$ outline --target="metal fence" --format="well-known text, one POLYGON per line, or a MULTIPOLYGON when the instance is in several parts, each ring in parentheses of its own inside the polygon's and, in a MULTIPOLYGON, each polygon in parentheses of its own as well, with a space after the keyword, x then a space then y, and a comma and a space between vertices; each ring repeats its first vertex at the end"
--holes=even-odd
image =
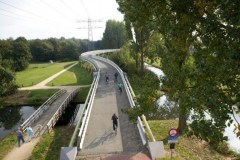
POLYGON ((27 126, 31 125, 34 122, 45 112, 54 101, 66 92, 66 91, 67 90, 63 89, 61 90, 60 90, 57 92, 41 105, 27 120, 26 119, 22 125, 21 123, 21 127, 24 131, 27 127, 27 126))

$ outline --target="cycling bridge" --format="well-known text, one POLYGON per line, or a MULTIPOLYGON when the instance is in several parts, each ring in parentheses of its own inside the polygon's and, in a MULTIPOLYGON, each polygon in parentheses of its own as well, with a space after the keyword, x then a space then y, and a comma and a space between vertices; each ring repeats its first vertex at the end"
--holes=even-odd
POLYGON ((110 61, 106 63, 106 59, 105 59, 95 55, 102 51, 94 51, 92 52, 88 52, 81 56, 86 59, 92 63, 98 68, 99 74, 99 78, 91 108, 89 110, 89 117, 85 116, 87 120, 87 124, 83 131, 81 129, 78 138, 78 151, 76 159, 123 159, 135 159, 148 160, 150 159, 147 153, 146 149, 141 140, 137 125, 129 121, 127 114, 122 112, 122 109, 132 108, 134 104, 130 103, 134 100, 129 100, 129 91, 125 80, 124 79, 124 74, 119 67, 115 67, 108 63, 114 63, 110 61), (119 120, 119 124, 116 136, 113 130, 112 122, 111 118, 114 113, 118 116, 119 120), (120 94, 117 86, 117 82, 115 82, 114 73, 118 72, 118 82, 121 82, 124 86, 123 92, 124 93, 120 94), (106 83, 105 76, 106 72, 109 76, 109 81, 110 82, 106 83))

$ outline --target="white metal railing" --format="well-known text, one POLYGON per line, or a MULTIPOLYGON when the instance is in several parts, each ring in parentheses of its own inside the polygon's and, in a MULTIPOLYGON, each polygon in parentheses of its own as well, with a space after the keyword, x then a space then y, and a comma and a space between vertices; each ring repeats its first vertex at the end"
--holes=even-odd
POLYGON ((60 90, 57 92, 41 105, 27 120, 25 120, 23 124, 21 124, 22 129, 24 130, 36 120, 45 112, 54 101, 66 92, 66 91, 67 90, 64 89, 60 90))
POLYGON ((137 125, 140 135, 143 145, 145 145, 147 143, 147 139, 145 130, 140 117, 138 115, 137 124, 137 125))
MULTIPOLYGON (((58 109, 54 114, 47 124, 46 127, 47 125, 48 130, 51 130, 54 125, 55 125, 56 121, 56 119, 60 118, 57 116, 60 116, 60 113, 64 105, 68 105, 64 103, 68 103, 68 99, 69 101, 72 100, 73 97, 79 92, 80 88, 78 88, 74 90, 71 94, 66 97, 66 98, 62 103, 58 109)), ((42 128, 46 128, 45 126, 42 128)), ((45 131, 46 130, 42 131, 45 132, 45 131)))
POLYGON ((134 98, 132 97, 136 97, 135 96, 133 92, 130 84, 127 78, 124 73, 118 65, 111 61, 107 59, 97 56, 91 56, 94 58, 105 62, 111 65, 119 72, 123 82, 123 84, 127 94, 131 108, 134 108, 135 106, 134 98))
POLYGON ((96 92, 96 91, 98 84, 100 76, 100 71, 99 69, 97 75, 94 80, 94 81, 91 86, 90 90, 84 105, 85 111, 84 116, 82 120, 82 124, 79 131, 78 138, 78 146, 81 151, 83 144, 87 128, 90 116, 90 115, 92 108, 93 103, 96 92))
MULTIPOLYGON (((89 120, 91 111, 92 109, 94 99, 96 92, 96 91, 100 77, 100 70, 96 62, 92 60, 88 54, 82 54, 80 58, 84 59, 84 60, 88 61, 94 65, 95 69, 97 72, 96 76, 94 78, 93 82, 91 86, 85 102, 84 107, 84 114, 82 119, 81 120, 81 121, 79 120, 77 125, 75 129, 80 127, 80 128, 79 130, 77 142, 78 149, 82 149, 85 136, 89 120), (80 125, 80 124, 81 122, 81 128, 80 125)), ((72 140, 70 141, 71 145, 73 144, 72 140)), ((89 53, 88 51, 87 53, 89 53)), ((75 136, 74 134, 73 136, 75 136)))

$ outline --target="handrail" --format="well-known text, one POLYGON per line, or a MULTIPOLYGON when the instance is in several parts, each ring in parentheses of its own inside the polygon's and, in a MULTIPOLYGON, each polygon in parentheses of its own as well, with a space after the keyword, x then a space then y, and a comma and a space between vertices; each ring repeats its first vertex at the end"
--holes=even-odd
MULTIPOLYGON (((62 103, 58 109, 54 114, 47 124, 43 127, 44 129, 46 125, 49 131, 53 128, 51 127, 55 124, 52 124, 53 119, 57 116, 55 115, 58 115, 59 111, 63 108, 62 107, 69 97, 74 97, 77 93, 78 91, 79 93, 80 88, 75 89, 70 95, 69 94, 67 98, 66 96, 66 98, 62 103)), ((42 131, 45 132, 45 130, 42 131)))
POLYGON ((51 104, 58 98, 66 92, 66 91, 67 90, 63 89, 61 90, 60 90, 53 95, 38 108, 27 120, 26 119, 22 125, 21 123, 21 127, 24 131, 25 130, 27 126, 32 124, 35 120, 39 118, 45 110, 47 110, 50 104, 51 104))
POLYGON ((133 99, 133 96, 135 96, 135 94, 132 94, 133 92, 131 88, 128 86, 131 86, 128 81, 129 80, 126 80, 123 72, 118 65, 111 61, 107 59, 97 56, 91 56, 94 58, 102 61, 107 63, 111 65, 119 72, 121 77, 123 81, 123 84, 126 90, 127 95, 130 103, 131 108, 134 108, 135 107, 135 103, 133 99))
POLYGON ((86 56, 81 55, 79 58, 80 58, 91 63, 92 63, 95 68, 95 72, 96 70, 98 74, 94 78, 93 83, 92 83, 86 99, 84 105, 83 110, 85 110, 84 114, 81 115, 77 123, 73 134, 71 138, 71 140, 69 144, 69 147, 72 147, 74 144, 76 140, 78 133, 78 146, 82 146, 83 140, 84 142, 85 133, 83 132, 84 128, 87 128, 88 123, 86 117, 90 115, 87 114, 90 114, 89 110, 91 107, 91 103, 90 103, 95 95, 96 89, 93 89, 97 87, 100 75, 100 71, 98 66, 95 61, 92 60, 86 56), (79 126, 81 125, 81 127, 79 126), (80 130, 79 128, 80 127, 80 130))
POLYGON ((137 125, 140 135, 143 145, 145 145, 147 142, 146 133, 143 125, 140 117, 138 115, 137 124, 137 125))
POLYGON ((83 143, 85 136, 88 124, 93 103, 96 92, 96 91, 98 84, 100 76, 100 70, 98 70, 98 73, 93 84, 92 85, 88 96, 85 103, 85 107, 86 111, 85 112, 85 116, 83 118, 81 127, 78 135, 78 139, 79 149, 82 149, 83 143))

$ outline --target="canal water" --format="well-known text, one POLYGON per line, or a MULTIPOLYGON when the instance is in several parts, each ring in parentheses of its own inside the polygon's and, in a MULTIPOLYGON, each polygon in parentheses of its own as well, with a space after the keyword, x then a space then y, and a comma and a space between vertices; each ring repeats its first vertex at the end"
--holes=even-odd
MULTIPOLYGON (((8 107, 1 109, 0 110, 0 141, 6 136, 10 133, 14 131, 28 118, 36 111, 37 107, 27 106, 18 107, 14 106, 15 107, 8 107)), ((73 116, 76 111, 76 105, 74 104, 69 104, 60 118, 56 124, 56 126, 63 126, 67 125, 72 121, 74 120, 73 116)))
POLYGON ((31 106, 24 106, 20 107, 12 106, 13 107, 8 107, 1 109, 0 110, 0 140, 1 140, 10 133, 18 128, 23 122, 24 121, 37 109, 31 106))
MULTIPOLYGON (((226 127, 224 132, 224 136, 227 136, 229 140, 227 142, 230 148, 235 151, 239 153, 240 153, 240 142, 239 138, 237 138, 235 133, 234 132, 234 122, 230 127, 226 127)), ((175 104, 175 102, 170 102, 168 101, 166 96, 164 95, 158 99, 157 102, 160 108, 161 107, 173 107, 175 104)), ((163 76, 164 76, 164 74, 162 70, 151 66, 146 64, 146 68, 156 74, 159 78, 163 76)), ((235 116, 238 122, 240 122, 240 114, 235 114, 235 116)), ((161 86, 163 84, 160 84, 160 88, 161 86)))

